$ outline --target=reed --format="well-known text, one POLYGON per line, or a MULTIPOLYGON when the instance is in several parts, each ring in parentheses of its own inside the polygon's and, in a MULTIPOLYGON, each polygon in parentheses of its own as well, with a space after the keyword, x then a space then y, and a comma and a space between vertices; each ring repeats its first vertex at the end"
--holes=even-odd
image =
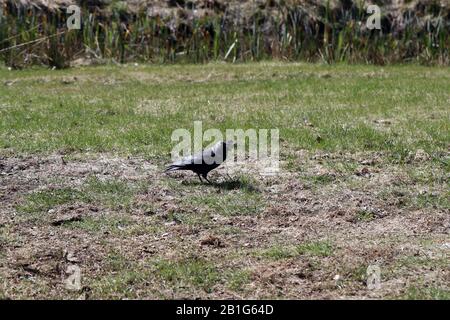
MULTIPOLYGON (((321 16, 314 16, 299 5, 277 3, 279 15, 271 16, 257 8, 253 13, 244 17, 227 12, 202 18, 184 19, 177 17, 148 17, 145 11, 130 16, 122 6, 113 6, 111 17, 106 19, 97 12, 82 8, 82 30, 66 30, 64 12, 46 13, 30 9, 20 9, 5 5, 0 22, 0 60, 14 68, 21 68, 29 65, 40 64, 58 68, 67 68, 74 59, 85 57, 100 60, 111 60, 121 63, 136 61, 174 63, 178 62, 203 63, 214 60, 239 61, 252 61, 271 59, 313 61, 381 64, 407 62, 449 65, 450 33, 449 22, 437 7, 426 21, 411 14, 407 16, 401 29, 393 30, 369 30, 363 26, 367 17, 362 3, 350 10, 332 8, 327 4, 321 16)), ((192 16, 192 8, 185 7, 183 14, 192 16)), ((389 17, 383 17, 387 22, 389 17)))

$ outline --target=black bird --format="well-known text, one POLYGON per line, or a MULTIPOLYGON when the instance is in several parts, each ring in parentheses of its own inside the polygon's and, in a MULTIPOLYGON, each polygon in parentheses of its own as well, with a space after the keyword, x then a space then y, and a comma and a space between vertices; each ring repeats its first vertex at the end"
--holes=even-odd
POLYGON ((197 174, 201 182, 203 182, 202 177, 209 183, 211 183, 207 177, 208 173, 222 164, 226 160, 227 154, 230 148, 234 147, 234 141, 220 141, 211 148, 190 156, 184 158, 169 165, 164 171, 167 172, 182 170, 190 170, 197 174))

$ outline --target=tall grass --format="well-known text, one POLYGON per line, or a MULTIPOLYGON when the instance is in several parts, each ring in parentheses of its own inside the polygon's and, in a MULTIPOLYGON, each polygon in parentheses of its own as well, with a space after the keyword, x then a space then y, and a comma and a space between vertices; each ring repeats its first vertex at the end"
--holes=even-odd
POLYGON ((123 6, 112 5, 110 18, 106 18, 97 11, 82 8, 82 30, 68 30, 65 26, 66 16, 64 11, 45 12, 5 5, 0 23, 0 59, 10 66, 18 68, 33 64, 44 64, 59 68, 67 67, 74 59, 87 56, 98 60, 107 59, 122 63, 130 61, 203 63, 211 60, 250 61, 273 58, 286 60, 321 61, 328 63, 340 62, 381 64, 411 61, 420 63, 448 65, 450 60, 450 29, 441 7, 429 9, 428 18, 419 18, 412 12, 405 12, 402 26, 394 26, 389 17, 382 17, 383 30, 368 30, 365 26, 367 16, 363 2, 350 8, 325 6, 320 15, 314 15, 301 6, 285 4, 276 8, 279 14, 273 16, 257 7, 245 15, 239 10, 232 12, 225 11, 211 16, 194 17, 192 8, 181 9, 177 17, 150 17, 145 10, 131 15, 123 6))

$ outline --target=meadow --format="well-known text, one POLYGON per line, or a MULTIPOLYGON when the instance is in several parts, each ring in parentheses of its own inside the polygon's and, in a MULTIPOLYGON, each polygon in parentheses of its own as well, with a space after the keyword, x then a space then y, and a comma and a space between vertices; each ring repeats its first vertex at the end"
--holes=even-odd
POLYGON ((412 65, 380 66, 337 64, 336 65, 274 62, 240 64, 212 63, 202 65, 157 65, 135 64, 93 66, 59 70, 32 67, 22 70, 0 69, 0 298, 237 298, 384 298, 449 299, 450 219, 449 163, 450 141, 450 68, 412 65), (163 174, 163 167, 170 161, 171 133, 178 128, 192 129, 194 120, 202 120, 204 129, 280 129, 281 173, 274 176, 260 176, 257 162, 250 161, 222 167, 212 173, 213 184, 203 184, 191 173, 163 174), (81 269, 81 288, 69 291, 64 283, 73 264, 81 269), (381 269, 381 286, 377 289, 367 289, 367 267, 375 265, 381 269))

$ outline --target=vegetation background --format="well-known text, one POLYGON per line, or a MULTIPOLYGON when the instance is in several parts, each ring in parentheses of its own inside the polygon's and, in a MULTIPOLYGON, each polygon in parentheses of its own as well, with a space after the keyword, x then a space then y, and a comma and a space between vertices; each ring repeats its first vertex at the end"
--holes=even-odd
POLYGON ((32 1, 28 0, 0 0, 3 16, 0 21, 0 59, 12 67, 19 68, 31 64, 43 64, 61 68, 71 64, 97 62, 107 59, 122 63, 131 61, 168 62, 205 62, 215 60, 240 61, 254 61, 266 59, 362 63, 383 64, 397 62, 449 65, 450 31, 450 2, 446 0, 252 0, 245 1, 205 0, 159 0, 155 1, 79 0, 32 1), (68 31, 66 27, 66 9, 71 3, 82 7, 82 30, 68 31), (369 30, 365 25, 370 14, 365 11, 370 4, 380 5, 382 30, 369 30))

